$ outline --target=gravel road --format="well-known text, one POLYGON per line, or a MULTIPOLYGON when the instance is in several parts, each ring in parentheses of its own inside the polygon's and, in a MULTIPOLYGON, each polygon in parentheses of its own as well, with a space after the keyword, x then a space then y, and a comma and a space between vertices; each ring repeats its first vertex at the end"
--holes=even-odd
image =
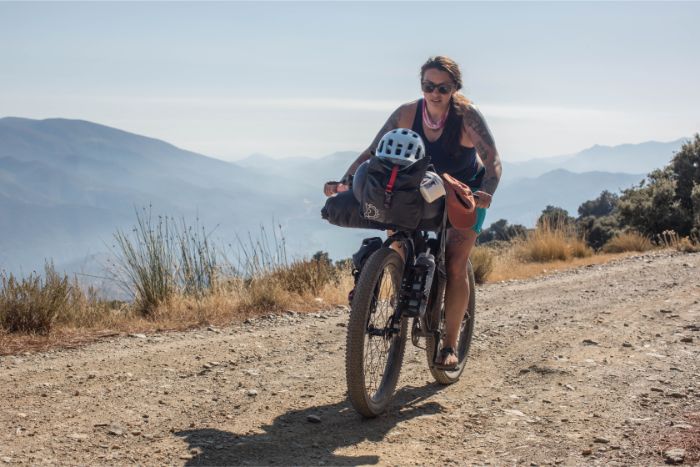
POLYGON ((486 285, 478 288, 475 338, 468 365, 460 382, 446 388, 432 382, 423 351, 409 345, 394 404, 384 416, 364 421, 354 412, 345 397, 344 348, 348 310, 340 308, 321 313, 269 316, 219 329, 109 338, 82 348, 0 358, 0 464, 287 465, 413 464, 634 465, 700 462, 700 254, 653 253, 554 274, 543 278, 486 285))

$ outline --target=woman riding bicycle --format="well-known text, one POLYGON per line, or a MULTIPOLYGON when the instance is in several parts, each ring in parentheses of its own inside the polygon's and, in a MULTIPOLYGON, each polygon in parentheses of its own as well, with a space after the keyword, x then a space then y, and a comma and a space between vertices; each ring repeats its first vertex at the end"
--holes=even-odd
POLYGON ((350 166, 339 184, 330 182, 324 186, 324 192, 328 197, 347 188, 347 181, 362 163, 372 157, 382 136, 390 130, 398 128, 410 128, 422 137, 436 172, 449 174, 470 187, 477 197, 477 222, 471 229, 450 228, 447 233, 446 255, 447 281, 445 296, 446 328, 447 333, 439 363, 446 367, 454 366, 459 362, 455 351, 460 328, 468 302, 470 290, 467 275, 467 263, 472 249, 483 224, 486 212, 501 176, 501 162, 492 136, 481 113, 466 97, 458 92, 462 87, 461 72, 456 62, 445 56, 430 57, 421 68, 421 86, 424 98, 401 105, 389 118, 372 143, 350 166))

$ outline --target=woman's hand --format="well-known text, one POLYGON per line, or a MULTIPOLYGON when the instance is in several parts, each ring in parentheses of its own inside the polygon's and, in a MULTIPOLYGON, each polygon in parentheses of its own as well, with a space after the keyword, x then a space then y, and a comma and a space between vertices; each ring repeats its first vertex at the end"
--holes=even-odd
POLYGON ((335 194, 343 192, 348 191, 349 187, 343 183, 332 181, 326 183, 324 186, 324 194, 327 196, 331 196, 335 194))
POLYGON ((476 207, 481 208, 486 208, 490 207, 492 199, 492 195, 486 192, 482 191, 476 191, 474 193, 476 200, 476 207))

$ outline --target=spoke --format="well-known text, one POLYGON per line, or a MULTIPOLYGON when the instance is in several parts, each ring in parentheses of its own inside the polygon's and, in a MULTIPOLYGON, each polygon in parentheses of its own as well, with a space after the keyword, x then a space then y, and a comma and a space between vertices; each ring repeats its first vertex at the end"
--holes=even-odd
POLYGON ((378 330, 384 330, 384 335, 370 335, 368 331, 365 335, 366 340, 364 345, 365 357, 365 373, 366 377, 365 386, 372 398, 379 390, 388 360, 389 352, 395 335, 391 334, 391 339, 387 338, 386 334, 391 323, 391 318, 394 312, 394 305, 396 300, 392 274, 390 270, 386 269, 381 274, 372 302, 373 309, 368 322, 368 329, 371 325, 378 330))

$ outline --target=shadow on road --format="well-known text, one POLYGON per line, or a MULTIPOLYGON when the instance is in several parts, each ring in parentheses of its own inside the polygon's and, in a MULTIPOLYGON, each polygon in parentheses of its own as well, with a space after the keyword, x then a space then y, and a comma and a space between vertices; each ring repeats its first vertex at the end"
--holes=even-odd
MULTIPOLYGON (((311 464, 342 465, 375 464, 380 462, 380 453, 353 457, 333 454, 336 449, 357 444, 366 440, 376 442, 381 441, 391 429, 401 422, 420 416, 430 415, 442 412, 442 406, 435 402, 424 402, 442 387, 433 383, 422 387, 406 387, 398 391, 388 412, 378 418, 369 420, 362 419, 346 400, 337 403, 290 411, 276 418, 272 424, 259 427, 265 432, 251 435, 243 435, 211 428, 186 430, 175 433, 189 443, 189 449, 199 452, 185 465, 306 465, 311 464), (311 415, 320 417, 321 423, 311 423, 306 418, 311 415)), ((406 432, 402 436, 410 437, 412 433, 406 432)))

